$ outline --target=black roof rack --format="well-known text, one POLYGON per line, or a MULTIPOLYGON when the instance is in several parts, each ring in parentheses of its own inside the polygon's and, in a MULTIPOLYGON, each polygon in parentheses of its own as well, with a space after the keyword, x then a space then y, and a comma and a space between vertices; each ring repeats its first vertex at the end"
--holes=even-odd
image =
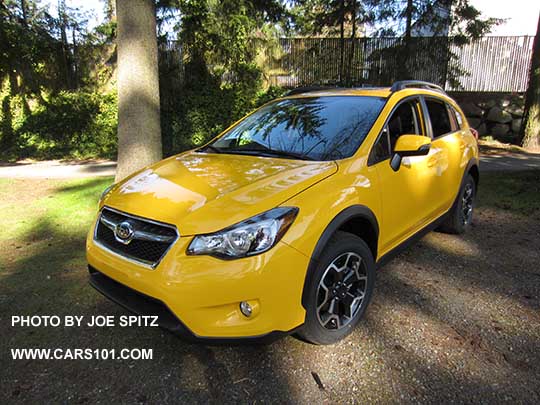
POLYGON ((398 81, 393 84, 391 88, 391 93, 396 92, 408 88, 421 88, 433 90, 446 94, 446 93, 442 87, 438 85, 429 82, 413 80, 404 80, 402 81, 398 81))

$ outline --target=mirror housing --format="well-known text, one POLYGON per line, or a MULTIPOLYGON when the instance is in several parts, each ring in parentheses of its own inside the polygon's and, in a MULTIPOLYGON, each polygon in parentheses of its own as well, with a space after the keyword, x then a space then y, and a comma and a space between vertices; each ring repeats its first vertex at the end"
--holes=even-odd
POLYGON ((390 165, 393 170, 396 171, 400 168, 402 159, 403 157, 414 156, 424 156, 428 154, 431 146, 431 138, 420 135, 414 135, 402 135, 398 138, 394 149, 394 153, 391 160, 390 165))

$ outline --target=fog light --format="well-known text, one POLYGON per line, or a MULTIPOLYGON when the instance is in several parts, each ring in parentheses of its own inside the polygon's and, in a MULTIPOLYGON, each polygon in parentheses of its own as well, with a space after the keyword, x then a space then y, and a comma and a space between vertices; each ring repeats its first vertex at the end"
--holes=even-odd
POLYGON ((247 302, 246 301, 242 301, 241 303, 240 301, 240 309, 243 315, 247 317, 250 317, 252 314, 252 309, 251 305, 247 302))

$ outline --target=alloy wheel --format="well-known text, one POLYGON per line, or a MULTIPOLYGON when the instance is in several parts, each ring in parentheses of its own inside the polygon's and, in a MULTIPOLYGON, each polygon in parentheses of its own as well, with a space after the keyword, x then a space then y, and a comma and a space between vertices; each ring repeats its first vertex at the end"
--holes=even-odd
POLYGON ((319 322, 324 328, 332 330, 339 330, 347 326, 354 318, 360 309, 365 296, 367 284, 367 269, 361 257, 357 254, 353 252, 347 252, 340 255, 333 260, 325 270, 318 286, 317 295, 317 317, 319 322))

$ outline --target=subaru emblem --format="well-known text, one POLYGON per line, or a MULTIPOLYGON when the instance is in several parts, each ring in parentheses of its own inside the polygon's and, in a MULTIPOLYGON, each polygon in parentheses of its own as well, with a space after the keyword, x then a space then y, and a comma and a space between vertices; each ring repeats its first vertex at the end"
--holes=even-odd
POLYGON ((114 231, 115 239, 119 242, 124 244, 128 244, 131 240, 134 234, 134 230, 132 225, 129 221, 124 221, 118 224, 117 224, 114 231))

